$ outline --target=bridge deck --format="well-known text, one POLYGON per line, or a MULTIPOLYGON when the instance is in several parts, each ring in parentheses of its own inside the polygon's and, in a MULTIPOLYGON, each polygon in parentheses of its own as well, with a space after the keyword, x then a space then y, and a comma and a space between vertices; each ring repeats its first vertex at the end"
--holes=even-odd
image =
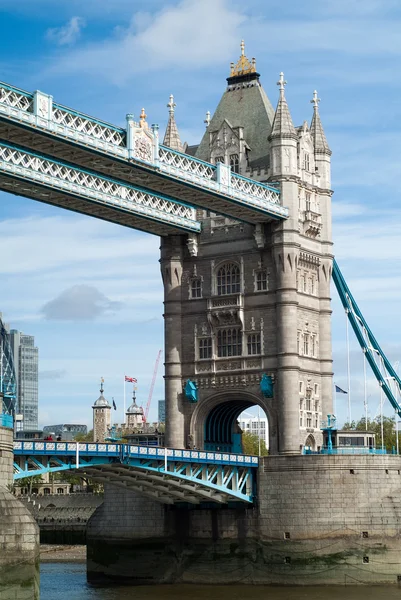
POLYGON ((51 97, 38 92, 32 94, 0 82, 0 139, 71 162, 77 165, 171 197, 191 205, 204 208, 237 219, 252 223, 287 218, 288 210, 281 206, 279 192, 276 188, 256 182, 231 172, 225 165, 213 165, 158 144, 157 129, 144 131, 130 118, 127 130, 117 128, 109 124, 52 102, 51 97), (144 152, 144 145, 147 141, 151 146, 144 152))

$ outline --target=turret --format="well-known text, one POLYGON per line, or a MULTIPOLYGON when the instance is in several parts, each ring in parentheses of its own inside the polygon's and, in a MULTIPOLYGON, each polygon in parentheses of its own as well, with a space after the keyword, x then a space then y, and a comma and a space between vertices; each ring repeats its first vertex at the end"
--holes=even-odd
POLYGON ((176 105, 173 95, 170 95, 170 99, 167 105, 169 109, 169 118, 163 142, 164 145, 169 147, 174 150, 181 152, 184 152, 183 144, 181 142, 174 114, 176 105))
POLYGON ((286 177, 291 176, 297 176, 297 136, 289 110, 285 95, 285 88, 286 82, 282 71, 278 83, 280 94, 269 139, 271 143, 271 174, 273 178, 282 176, 286 177))
POLYGON ((111 406, 103 394, 104 390, 103 386, 104 382, 104 378, 101 378, 100 396, 95 402, 93 406, 93 434, 95 442, 104 442, 111 426, 111 406))
POLYGON ((138 406, 136 403, 136 393, 134 388, 133 392, 133 396, 132 403, 127 410, 126 415, 126 425, 129 430, 137 429, 142 428, 144 421, 144 415, 143 408, 138 406))
POLYGON ((314 108, 310 129, 311 136, 313 141, 316 170, 316 173, 320 175, 320 180, 319 187, 326 189, 330 189, 331 183, 331 160, 330 158, 332 153, 329 147, 322 125, 319 112, 319 104, 320 100, 318 97, 317 92, 315 89, 311 102, 314 108))

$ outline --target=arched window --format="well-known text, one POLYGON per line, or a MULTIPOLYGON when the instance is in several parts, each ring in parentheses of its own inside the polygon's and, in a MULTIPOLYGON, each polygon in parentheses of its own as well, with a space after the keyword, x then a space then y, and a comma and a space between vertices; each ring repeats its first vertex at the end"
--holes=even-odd
POLYGON ((217 338, 217 349, 218 357, 223 357, 240 356, 242 353, 242 335, 241 330, 237 328, 231 329, 222 329, 218 331, 217 338))
POLYGON ((44 488, 43 492, 45 496, 46 495, 49 495, 51 492, 50 488, 44 488))
POLYGON ((202 282, 201 278, 194 278, 191 280, 190 295, 191 299, 200 298, 202 297, 202 282))
POLYGON ((215 160, 215 164, 220 163, 224 163, 224 156, 219 156, 215 157, 214 162, 215 160))
POLYGON ((256 333, 254 334, 249 334, 247 340, 248 351, 248 355, 256 355, 261 354, 261 335, 260 333, 256 333))
POLYGON ((64 494, 64 488, 57 488, 57 494, 64 494))
POLYGON ((237 154, 231 154, 230 157, 230 165, 232 172, 237 173, 239 173, 239 155, 237 154))
POLYGON ((217 295, 224 295, 236 293, 240 293, 240 270, 238 266, 232 263, 227 263, 219 268, 217 272, 217 295))

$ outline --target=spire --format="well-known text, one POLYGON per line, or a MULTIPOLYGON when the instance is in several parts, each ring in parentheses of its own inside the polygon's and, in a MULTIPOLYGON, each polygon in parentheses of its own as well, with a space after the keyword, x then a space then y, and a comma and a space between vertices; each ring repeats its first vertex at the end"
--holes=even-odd
POLYGON ((167 105, 169 109, 169 118, 163 142, 163 144, 169 147, 174 150, 181 152, 185 152, 183 146, 181 142, 177 126, 174 115, 174 110, 176 106, 173 95, 170 95, 170 99, 167 105))
POLYGON ((296 134, 285 96, 285 87, 287 83, 284 79, 284 73, 281 71, 279 80, 276 84, 279 86, 280 94, 272 127, 270 138, 279 138, 277 137, 286 138, 290 137, 292 138, 296 138, 296 134))
POLYGON ((316 89, 313 93, 313 97, 311 101, 310 101, 313 105, 313 115, 311 123, 310 131, 314 146, 315 152, 321 153, 325 153, 331 155, 331 151, 328 144, 323 128, 320 117, 319 110, 319 104, 320 100, 318 96, 316 89))

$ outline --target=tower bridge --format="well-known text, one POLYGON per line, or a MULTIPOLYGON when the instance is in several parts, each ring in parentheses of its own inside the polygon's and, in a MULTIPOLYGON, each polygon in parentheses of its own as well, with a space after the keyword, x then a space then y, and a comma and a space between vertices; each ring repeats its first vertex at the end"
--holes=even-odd
MULTIPOLYGON (((301 455, 306 446, 316 452, 323 446, 322 419, 333 413, 330 280, 332 275, 361 347, 393 407, 399 412, 400 381, 363 318, 333 259, 331 211, 331 151, 321 122, 318 93, 313 91, 311 119, 294 126, 287 100, 285 75, 280 74, 276 110, 262 86, 255 59, 247 59, 243 43, 238 63, 232 63, 225 90, 213 115, 207 112, 205 133, 197 146, 187 146, 181 142, 173 97, 168 104, 169 122, 161 145, 156 124, 149 128, 143 109, 138 121, 128 114, 126 130, 55 103, 51 96, 38 91, 33 93, 0 83, 0 188, 161 236, 161 273, 164 284, 166 449, 155 450, 156 454, 128 445, 113 448, 104 444, 68 447, 15 446, 16 479, 28 473, 76 468, 105 483, 105 500, 88 524, 88 576, 92 581, 122 580, 138 584, 179 581, 204 582, 230 582, 227 574, 239 569, 243 580, 255 583, 340 583, 357 569, 359 581, 392 581, 401 571, 400 554, 401 510, 399 504, 401 462, 398 456, 353 456, 301 455), (256 404, 267 414, 271 456, 258 460, 242 456, 237 421, 240 412, 256 404)), ((12 483, 12 431, 0 426, 0 474, 5 483, 12 483)), ((108 406, 99 403, 99 422, 106 422, 108 406)))

